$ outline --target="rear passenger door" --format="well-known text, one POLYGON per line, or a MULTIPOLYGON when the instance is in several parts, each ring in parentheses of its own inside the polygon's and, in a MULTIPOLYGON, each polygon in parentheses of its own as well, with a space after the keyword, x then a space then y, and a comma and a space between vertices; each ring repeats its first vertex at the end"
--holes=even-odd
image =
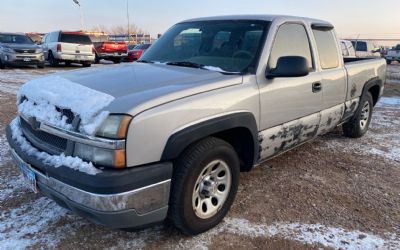
POLYGON ((347 91, 347 76, 344 67, 342 58, 339 53, 339 48, 333 28, 317 26, 320 28, 312 28, 314 37, 315 39, 318 56, 318 66, 321 76, 321 84, 323 97, 322 104, 321 118, 320 127, 317 134, 322 134, 336 127, 340 122, 344 113, 345 107, 345 102, 347 91))
POLYGON ((285 23, 278 28, 271 50, 268 61, 267 70, 276 68, 278 58, 285 56, 300 56, 307 59, 309 66, 309 75, 302 77, 293 77, 268 79, 264 76, 258 77, 258 81, 260 93, 260 107, 261 111, 260 124, 260 135, 262 142, 261 160, 266 159, 279 153, 287 150, 315 136, 319 125, 322 100, 322 92, 317 88, 321 83, 320 75, 316 70, 313 52, 310 40, 310 35, 303 23, 285 23))

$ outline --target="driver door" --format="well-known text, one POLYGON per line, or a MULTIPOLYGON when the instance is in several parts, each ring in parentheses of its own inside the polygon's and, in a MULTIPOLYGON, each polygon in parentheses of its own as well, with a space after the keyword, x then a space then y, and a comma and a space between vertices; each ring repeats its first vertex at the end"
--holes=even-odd
POLYGON ((309 63, 309 75, 301 77, 287 77, 268 79, 264 76, 259 78, 260 102, 261 117, 260 118, 260 137, 262 141, 261 161, 270 158, 316 136, 319 125, 322 102, 321 79, 320 74, 316 72, 312 49, 307 31, 304 25, 299 23, 285 23, 279 27, 273 44, 268 62, 267 70, 275 68, 279 58, 285 56, 300 56, 306 58, 309 63))

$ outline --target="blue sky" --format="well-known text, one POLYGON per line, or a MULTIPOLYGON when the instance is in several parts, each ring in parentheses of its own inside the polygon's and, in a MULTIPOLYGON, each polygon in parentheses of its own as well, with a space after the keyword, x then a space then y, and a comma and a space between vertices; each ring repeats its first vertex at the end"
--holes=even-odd
MULTIPOLYGON (((131 21, 153 35, 164 32, 168 27, 181 20, 194 17, 233 14, 280 14, 297 15, 318 18, 330 21, 335 25, 339 35, 367 34, 397 34, 400 38, 400 27, 398 19, 400 11, 400 0, 394 0, 260 0, 171 0, 167 1, 157 0, 129 0, 131 21)), ((69 30, 75 30, 80 29, 79 10, 72 0, 0 0, 0 31, 13 31, 24 32, 31 31, 46 32, 60 29, 69 30)), ((80 0, 84 12, 85 28, 89 29, 98 25, 104 25, 108 26, 123 25, 127 24, 126 13, 126 0, 80 0)))

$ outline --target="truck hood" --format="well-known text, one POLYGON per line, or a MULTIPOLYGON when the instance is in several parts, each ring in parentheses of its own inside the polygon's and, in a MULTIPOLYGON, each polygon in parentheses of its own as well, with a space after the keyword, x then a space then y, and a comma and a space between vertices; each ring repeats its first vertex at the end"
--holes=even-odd
POLYGON ((25 49, 29 50, 34 49, 39 49, 42 48, 38 45, 34 44, 16 44, 4 43, 0 43, 3 47, 14 49, 25 49))
POLYGON ((125 113, 135 115, 143 111, 162 104, 193 95, 242 83, 242 76, 238 75, 226 75, 216 72, 207 70, 155 64, 135 63, 119 65, 75 71, 59 74, 62 77, 79 84, 97 91, 105 93, 115 98, 104 110, 113 113, 125 113))

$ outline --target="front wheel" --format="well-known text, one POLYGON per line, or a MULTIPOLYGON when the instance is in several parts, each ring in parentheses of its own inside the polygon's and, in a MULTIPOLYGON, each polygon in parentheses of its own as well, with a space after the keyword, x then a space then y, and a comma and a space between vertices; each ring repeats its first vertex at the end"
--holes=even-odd
POLYGON ((235 198, 239 182, 240 169, 238 156, 232 146, 224 141, 213 137, 208 137, 190 146, 179 158, 174 167, 174 172, 170 200, 169 218, 184 234, 191 235, 195 235, 206 231, 212 228, 221 222, 229 210, 235 198))
POLYGON ((373 99, 370 93, 368 91, 367 94, 363 95, 360 100, 360 105, 356 113, 352 119, 346 123, 343 124, 343 132, 344 136, 352 138, 359 138, 363 136, 368 130, 370 122, 372 117, 373 105, 373 99))
POLYGON ((5 65, 0 59, 0 69, 5 69, 5 65))
POLYGON ((85 67, 91 67, 91 63, 82 63, 82 66, 85 67))
POLYGON ((388 60, 388 58, 386 61, 389 66, 392 62, 392 60, 388 60))
POLYGON ((59 65, 59 61, 55 58, 54 57, 51 51, 50 50, 48 57, 49 64, 53 67, 55 67, 59 65))

